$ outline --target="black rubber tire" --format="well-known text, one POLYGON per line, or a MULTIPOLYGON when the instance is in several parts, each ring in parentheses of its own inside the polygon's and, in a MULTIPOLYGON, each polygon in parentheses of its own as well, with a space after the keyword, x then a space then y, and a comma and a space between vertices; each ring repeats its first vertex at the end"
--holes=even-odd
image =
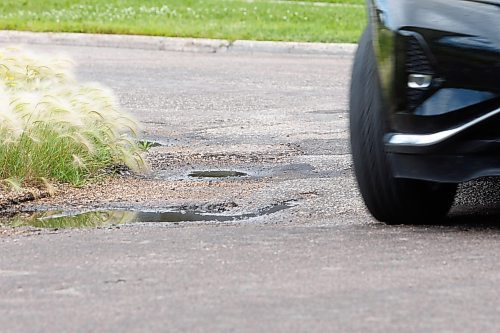
POLYGON ((355 173, 360 191, 367 207, 370 212, 377 220, 391 224, 432 224, 445 217, 453 202, 456 191, 457 184, 445 184, 416 180, 395 178, 392 171, 384 145, 383 137, 388 131, 388 125, 374 51, 373 50, 371 32, 367 27, 360 40, 354 62, 350 94, 350 125, 351 147, 355 173))

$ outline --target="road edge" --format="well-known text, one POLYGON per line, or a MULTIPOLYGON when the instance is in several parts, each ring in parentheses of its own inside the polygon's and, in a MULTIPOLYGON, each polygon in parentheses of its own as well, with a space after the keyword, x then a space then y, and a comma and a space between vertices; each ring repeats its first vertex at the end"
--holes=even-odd
POLYGON ((244 40, 231 41, 219 39, 188 38, 124 35, 98 34, 72 33, 32 32, 23 31, 0 30, 0 43, 9 44, 40 44, 76 46, 106 47, 150 50, 184 52, 215 53, 229 52, 234 53, 265 53, 288 54, 313 54, 320 55, 353 56, 357 44, 341 43, 317 43, 295 42, 254 41, 244 40))

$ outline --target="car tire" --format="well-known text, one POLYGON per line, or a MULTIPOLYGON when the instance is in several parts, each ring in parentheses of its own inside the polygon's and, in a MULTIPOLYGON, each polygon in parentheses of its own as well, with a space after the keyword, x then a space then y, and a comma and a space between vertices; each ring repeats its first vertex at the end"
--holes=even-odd
POLYGON ((350 121, 351 147, 354 169, 360 191, 366 205, 371 214, 378 220, 390 224, 431 224, 445 217, 453 202, 457 186, 456 184, 446 184, 417 180, 394 178, 388 155, 385 150, 384 141, 384 136, 388 131, 388 124, 374 50, 370 28, 367 28, 361 37, 354 61, 350 94, 350 121))

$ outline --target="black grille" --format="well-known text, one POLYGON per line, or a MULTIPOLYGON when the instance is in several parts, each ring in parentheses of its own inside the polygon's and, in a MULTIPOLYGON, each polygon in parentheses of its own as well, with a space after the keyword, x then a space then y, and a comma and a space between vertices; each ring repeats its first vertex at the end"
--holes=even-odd
MULTIPOLYGON (((434 75, 431 64, 426 54, 417 38, 413 36, 408 36, 406 42, 406 59, 405 64, 407 77, 411 74, 425 74, 434 75)), ((411 111, 415 110, 422 101, 428 96, 429 92, 424 89, 417 89, 407 88, 407 108, 411 111)))
POLYGON ((433 74, 432 67, 428 58, 416 37, 412 36, 407 38, 406 59, 406 69, 408 74, 414 73, 425 74, 433 74))

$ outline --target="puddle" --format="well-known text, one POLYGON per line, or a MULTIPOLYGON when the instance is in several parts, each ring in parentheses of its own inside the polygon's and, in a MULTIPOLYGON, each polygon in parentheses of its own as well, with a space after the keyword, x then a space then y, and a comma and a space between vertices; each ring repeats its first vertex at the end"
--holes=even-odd
POLYGON ((319 110, 309 111, 305 113, 314 114, 326 115, 337 114, 347 114, 348 112, 349 111, 339 109, 335 110, 319 110))
POLYGON ((251 213, 235 215, 225 215, 183 210, 149 211, 117 210, 109 210, 72 213, 57 211, 53 211, 39 212, 30 214, 24 213, 8 219, 0 219, 0 224, 2 224, 14 227, 29 226, 39 228, 56 228, 60 229, 69 228, 94 228, 120 224, 141 223, 168 223, 212 221, 223 222, 240 221, 256 217, 269 215, 298 205, 295 201, 288 201, 282 203, 273 205, 260 209, 255 213, 251 213))
POLYGON ((188 174, 189 177, 202 178, 219 178, 238 177, 243 177, 248 176, 248 174, 243 172, 235 171, 213 170, 209 171, 194 171, 188 174))

